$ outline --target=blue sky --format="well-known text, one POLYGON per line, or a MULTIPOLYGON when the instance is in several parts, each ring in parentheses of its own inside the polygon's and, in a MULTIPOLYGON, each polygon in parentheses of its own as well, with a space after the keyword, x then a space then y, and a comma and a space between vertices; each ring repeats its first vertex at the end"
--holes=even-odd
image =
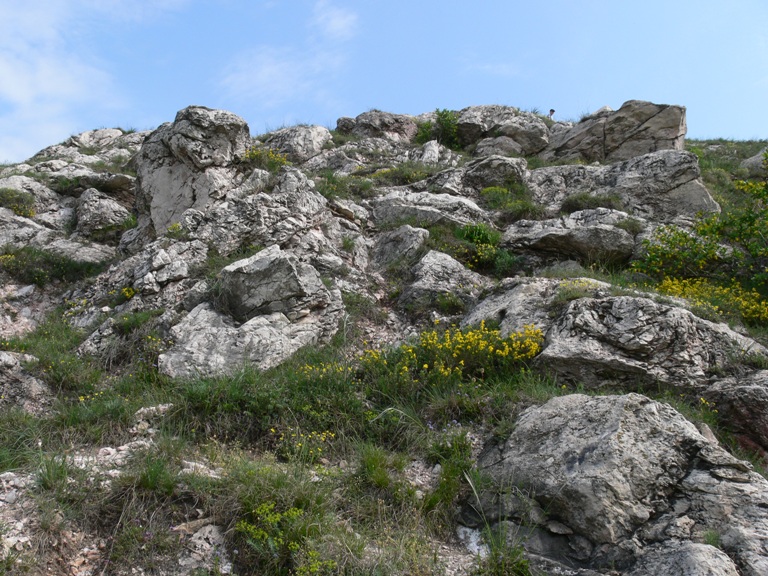
POLYGON ((334 127, 338 116, 354 116, 372 108, 407 114, 495 103, 545 111, 554 108, 558 119, 573 119, 606 105, 616 109, 629 98, 687 106, 689 138, 767 139, 768 131, 768 3, 764 0, 647 0, 640 2, 593 0, 479 0, 458 2, 443 0, 0 0, 0 161, 19 161, 73 134, 98 127, 153 128, 174 118, 176 111, 194 103, 229 110, 245 118, 254 134, 301 122, 334 127))

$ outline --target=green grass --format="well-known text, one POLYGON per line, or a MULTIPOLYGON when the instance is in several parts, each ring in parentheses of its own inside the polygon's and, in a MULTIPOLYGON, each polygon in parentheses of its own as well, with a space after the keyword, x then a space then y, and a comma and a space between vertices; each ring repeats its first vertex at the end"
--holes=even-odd
POLYGON ((0 269, 19 281, 30 284, 34 284, 42 287, 54 281, 74 282, 98 274, 107 266, 103 263, 79 262, 52 252, 29 246, 17 249, 6 246, 0 255, 0 269))

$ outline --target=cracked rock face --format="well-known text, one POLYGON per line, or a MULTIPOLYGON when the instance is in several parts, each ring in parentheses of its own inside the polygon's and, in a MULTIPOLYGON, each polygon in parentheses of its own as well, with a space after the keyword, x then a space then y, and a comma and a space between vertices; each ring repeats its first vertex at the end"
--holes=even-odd
POLYGON ((604 109, 586 118, 568 130, 554 134, 542 156, 549 159, 582 159, 588 162, 613 162, 627 159, 659 150, 682 150, 687 129, 685 108, 681 106, 655 104, 643 101, 631 100, 624 103, 618 111, 604 109))
POLYGON ((242 157, 250 140, 250 134, 246 122, 232 113, 193 105, 180 111, 173 123, 163 125, 149 135, 143 145, 136 159, 137 173, 137 206, 139 210, 139 224, 141 228, 151 226, 156 233, 163 234, 170 225, 179 221, 183 212, 190 208, 205 209, 211 200, 220 197, 237 184, 237 173, 232 164, 236 158, 242 157))
POLYGON ((756 342, 731 330, 725 325, 704 320, 684 309, 655 302, 647 298, 620 296, 596 299, 583 298, 572 301, 547 333, 545 349, 536 359, 536 363, 567 381, 578 382, 590 387, 618 384, 633 387, 664 385, 690 391, 702 388, 712 373, 735 362, 739 355, 751 353, 766 354, 766 350, 756 342))
POLYGON ((527 409, 518 419, 513 433, 500 445, 487 450, 478 460, 478 467, 492 478, 498 491, 479 503, 485 517, 545 531, 536 540, 540 552, 567 564, 598 569, 611 566, 624 570, 632 568, 631 574, 648 574, 652 568, 664 565, 691 565, 700 557, 709 557, 715 574, 731 574, 735 564, 742 574, 764 574, 768 564, 764 551, 768 541, 768 481, 751 470, 751 465, 732 456, 715 443, 704 438, 694 426, 669 406, 636 394, 600 397, 575 394, 552 399, 543 406, 527 409), (725 555, 702 547, 705 533, 717 529, 725 555), (688 550, 674 549, 680 541, 688 550))

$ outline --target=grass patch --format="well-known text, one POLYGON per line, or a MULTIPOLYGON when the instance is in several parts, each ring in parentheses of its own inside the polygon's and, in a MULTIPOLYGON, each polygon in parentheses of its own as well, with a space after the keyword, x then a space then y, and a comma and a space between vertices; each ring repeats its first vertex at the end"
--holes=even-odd
POLYGON ((0 268, 18 281, 42 287, 54 281, 75 282, 100 273, 107 265, 103 263, 79 262, 51 252, 33 247, 13 248, 6 246, 0 256, 0 268))
POLYGON ((607 208, 617 210, 624 210, 624 204, 620 197, 616 194, 594 195, 588 192, 583 192, 569 195, 563 203, 561 207, 561 212, 565 214, 570 214, 577 211, 599 208, 607 208))
POLYGON ((9 188, 0 188, 0 207, 4 207, 10 209, 18 216, 29 218, 33 218, 35 214, 34 205, 35 207, 35 197, 30 193, 9 188))

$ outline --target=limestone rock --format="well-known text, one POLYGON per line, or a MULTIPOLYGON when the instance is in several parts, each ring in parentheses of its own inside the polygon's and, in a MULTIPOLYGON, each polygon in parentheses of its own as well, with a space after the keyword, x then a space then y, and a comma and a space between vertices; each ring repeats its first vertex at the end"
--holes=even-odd
POLYGON ((624 210, 635 216, 660 223, 689 222, 700 214, 719 212, 719 206, 713 199, 701 181, 697 158, 693 153, 665 150, 640 156, 608 166, 592 166, 574 165, 547 167, 530 171, 526 181, 526 185, 537 203, 545 208, 547 216, 556 216, 567 197, 579 194, 586 194, 597 197, 604 196, 617 197, 624 206, 624 210))
POLYGON ((429 236, 429 232, 425 229, 412 227, 408 224, 391 231, 380 234, 373 248, 371 262, 373 267, 380 269, 399 261, 407 262, 416 256, 425 243, 429 236))
POLYGON ((496 105, 467 107, 459 112, 457 122, 457 130, 460 141, 464 146, 477 142, 486 136, 497 137, 501 136, 509 138, 519 146, 520 154, 525 156, 537 153, 544 149, 547 145, 549 140, 549 131, 544 121, 535 114, 524 112, 512 107, 496 105))
POLYGON ((739 572, 730 557, 715 547, 701 543, 672 541, 662 544, 651 546, 642 553, 636 565, 625 574, 629 576, 658 576, 664 574, 684 576, 739 576, 739 572))
POLYGON ((597 298, 581 298, 572 301, 547 333, 545 346, 535 363, 565 380, 591 387, 621 385, 636 389, 643 386, 669 386, 684 391, 697 391, 711 374, 728 366, 741 354, 753 353, 768 356, 768 351, 758 343, 733 331, 726 326, 701 319, 685 309, 655 302, 647 298, 627 296, 597 298))
POLYGON ((624 570, 635 567, 638 575, 663 561, 673 565, 685 565, 708 556, 719 571, 728 566, 719 554, 689 544, 700 542, 705 532, 717 527, 721 534, 721 546, 743 574, 761 574, 767 559, 760 552, 768 541, 768 513, 763 507, 768 498, 768 481, 752 471, 749 464, 736 459, 698 433, 695 427, 670 407, 637 394, 597 397, 575 394, 552 399, 543 406, 530 408, 521 414, 511 435, 499 446, 490 448, 479 458, 478 467, 494 480, 499 492, 481 505, 497 507, 486 512, 500 520, 517 517, 540 527, 554 520, 572 531, 557 530, 569 544, 563 547, 560 539, 538 541, 544 544, 543 555, 585 567, 596 568, 611 566, 624 570), (668 539, 673 532, 686 543, 679 547, 655 545, 668 539), (542 507, 545 517, 530 514, 530 505, 542 507))
POLYGON ((685 111, 685 107, 670 105, 660 105, 638 100, 631 100, 624 103, 618 111, 603 109, 585 118, 569 130, 553 135, 546 149, 540 155, 547 159, 582 159, 588 162, 614 162, 628 159, 660 150, 682 150, 687 129, 685 111))
POLYGON ((484 222, 489 221, 486 213, 473 201, 463 197, 444 193, 414 192, 401 188, 393 188, 388 192, 371 200, 372 218, 379 224, 391 224, 406 221, 414 221, 420 223, 433 223, 445 221, 461 225, 479 221, 484 222))
POLYGON ((175 344, 158 358, 158 368, 160 372, 174 378, 191 378, 202 376, 230 374, 248 365, 261 369, 268 369, 283 362, 301 348, 308 345, 317 345, 327 342, 336 331, 343 307, 340 293, 337 291, 331 295, 331 304, 319 314, 310 314, 293 323, 283 314, 278 312, 265 316, 257 316, 242 324, 235 323, 230 317, 215 311, 208 303, 200 304, 170 330, 175 344))
POLYGON ((337 130, 342 133, 366 137, 384 138, 396 142, 410 142, 415 136, 418 128, 413 116, 394 114, 377 110, 372 110, 359 115, 354 119, 344 118, 337 121, 337 130))
POLYGON ((324 146, 331 141, 332 135, 327 128, 320 126, 297 126, 279 130, 268 135, 263 144, 268 147, 286 155, 291 162, 302 163, 315 156, 322 151, 324 146))
POLYGON ((102 241, 113 242, 118 240, 123 231, 123 226, 131 215, 129 211, 110 197, 94 188, 90 188, 83 193, 78 200, 77 209, 77 225, 75 230, 77 234, 102 241))
POLYGON ((142 229, 149 227, 159 234, 164 233, 170 225, 179 221, 184 211, 190 208, 206 209, 213 199, 222 197, 238 183, 238 174, 232 163, 243 155, 250 138, 247 123, 232 113, 195 106, 179 111, 173 123, 161 126, 147 137, 136 158, 137 174, 137 204, 139 211, 139 224, 142 229))
POLYGON ((266 315, 278 312, 283 314, 291 320, 295 320, 318 308, 326 308, 330 303, 330 295, 316 270, 310 265, 301 263, 292 255, 281 250, 276 244, 251 257, 231 264, 221 271, 221 300, 224 307, 238 321, 245 322, 258 315, 266 315))
POLYGON ((471 307, 476 303, 480 292, 484 289, 490 287, 491 283, 488 279, 477 273, 473 272, 447 254, 433 250, 425 255, 413 268, 412 273, 415 279, 410 285, 406 287, 399 299, 399 304, 407 309, 425 309, 437 306, 440 297, 449 297, 458 299, 462 303, 462 307, 471 307))
POLYGON ((765 456, 768 452, 768 370, 759 370, 739 377, 728 377, 718 380, 701 392, 702 397, 715 404, 720 416, 738 436, 747 449, 758 449, 765 456))
POLYGON ((636 245, 634 236, 619 226, 621 222, 626 222, 629 218, 626 213, 603 208, 580 211, 555 219, 539 221, 522 220, 511 225, 505 230, 501 246, 515 251, 524 250, 572 257, 578 260, 606 263, 615 263, 626 262, 635 253, 636 245))
POLYGON ((578 278, 566 280, 521 277, 505 279, 495 291, 480 302, 462 320, 462 327, 477 326, 483 321, 490 323, 498 323, 503 337, 507 337, 510 333, 522 331, 525 325, 533 324, 546 333, 554 321, 551 311, 561 287, 565 289, 575 286, 594 297, 605 293, 611 285, 587 278, 578 278))
POLYGON ((33 415, 42 415, 49 410, 53 402, 53 394, 47 385, 30 374, 23 367, 23 363, 30 362, 36 359, 28 355, 10 352, 0 351, 0 406, 5 408, 10 407, 18 408, 33 415))
POLYGON ((764 178, 768 177, 768 170, 765 163, 765 155, 768 150, 768 148, 765 148, 756 155, 742 161, 740 165, 741 167, 746 169, 750 178, 764 178))

